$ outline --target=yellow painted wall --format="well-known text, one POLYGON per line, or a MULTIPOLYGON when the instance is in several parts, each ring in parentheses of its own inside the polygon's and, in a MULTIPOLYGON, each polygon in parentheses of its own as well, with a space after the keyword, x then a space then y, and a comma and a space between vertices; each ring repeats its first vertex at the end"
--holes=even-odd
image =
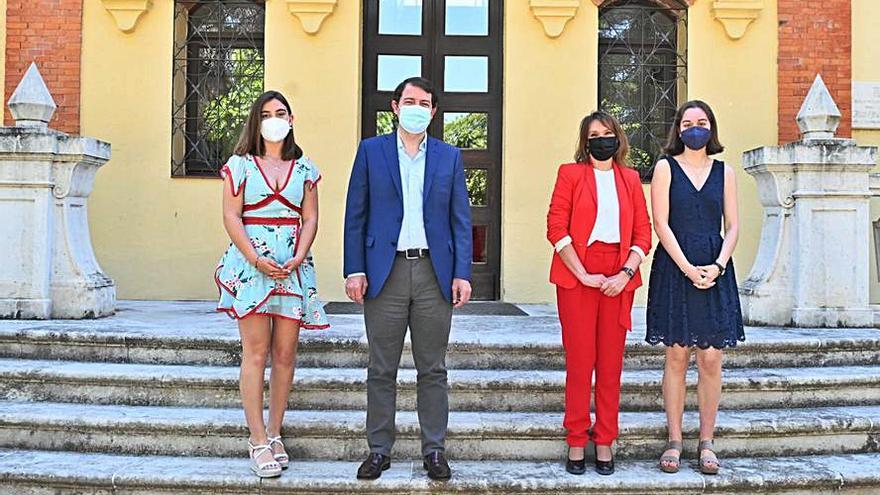
POLYGON ((127 34, 120 31, 100 2, 84 1, 81 123, 83 134, 112 142, 112 158, 97 174, 95 189, 90 201, 90 226, 97 257, 102 267, 117 281, 119 298, 169 299, 174 298, 205 298, 213 295, 210 276, 225 237, 219 227, 219 181, 200 179, 170 179, 172 48, 173 2, 153 2, 151 10, 142 16, 134 32, 127 34))
MULTIPOLYGON (((880 20, 880 3, 875 0, 852 0, 852 77, 853 81, 880 83, 880 33, 877 29, 877 24, 880 20)), ((870 255, 871 259, 870 271, 871 289, 870 299, 873 304, 880 304, 880 284, 877 273, 875 252, 875 248, 872 234, 870 255)), ((880 146, 880 129, 855 129, 852 133, 858 144, 880 146)), ((872 200, 871 217, 872 222, 880 217, 880 200, 872 200)))
MULTIPOLYGON (((577 137, 577 126, 581 118, 596 106, 597 88, 596 77, 598 10, 591 2, 582 2, 577 15, 568 25, 561 38, 551 39, 545 36, 538 22, 527 9, 508 2, 505 25, 505 103, 502 274, 503 298, 508 301, 549 302, 554 300, 553 288, 546 280, 551 249, 544 237, 546 212, 558 163, 571 161, 577 137)), ((731 40, 710 12, 711 2, 697 2, 688 12, 688 71, 687 98, 706 100, 715 110, 726 151, 717 157, 738 169, 741 228, 740 240, 735 256, 738 278, 744 281, 754 260, 761 228, 762 213, 757 197, 755 181, 741 170, 741 152, 760 146, 777 144, 777 19, 775 2, 765 2, 765 8, 741 40, 731 40)), ((637 294, 636 304, 645 304, 647 291, 643 287, 637 294)), ((646 281, 650 266, 649 259, 642 267, 646 281)))
POLYGON ((579 121, 597 105, 598 11, 591 2, 583 2, 576 17, 569 22, 561 36, 552 40, 546 36, 541 24, 532 14, 526 3, 508 1, 505 6, 504 40, 504 92, 502 219, 502 296, 504 300, 516 302, 546 302, 555 300, 553 289, 548 280, 551 247, 545 237, 547 209, 558 166, 572 160, 577 140, 579 121))
POLYGON ((266 17, 266 89, 277 89, 288 97, 295 113, 296 138, 320 169, 324 177, 319 187, 320 209, 319 231, 313 249, 318 277, 319 293, 324 300, 346 300, 342 275, 342 252, 344 203, 352 163, 360 137, 361 2, 351 1, 339 2, 333 14, 325 20, 318 35, 309 35, 304 32, 299 21, 288 13, 286 2, 268 1, 266 17))
POLYGON ((737 279, 740 283, 746 279, 756 256, 764 213, 758 199, 756 181, 742 170, 742 152, 758 147, 778 144, 778 102, 777 79, 778 27, 776 1, 764 1, 764 8, 740 40, 734 40, 728 37, 722 25, 711 12, 711 2, 699 1, 689 9, 688 99, 701 99, 710 104, 716 115, 721 140, 726 149, 716 157, 734 168, 737 172, 740 227, 739 241, 734 256, 737 279))
MULTIPOLYGON (((228 241, 220 217, 221 182, 213 179, 170 178, 172 40, 173 2, 155 2, 131 34, 121 33, 99 2, 84 2, 82 133, 112 142, 112 160, 99 172, 89 206, 93 244, 102 267, 117 281, 119 298, 172 299, 201 299, 217 297, 212 272, 228 241)), ((267 2, 265 50, 267 89, 278 89, 288 96, 296 114, 297 137, 309 156, 319 164, 325 178, 321 186, 322 219, 315 251, 322 297, 332 300, 344 297, 341 279, 341 206, 359 131, 360 13, 358 2, 341 2, 318 36, 305 35, 298 20, 287 12, 285 2, 267 2)))
MULTIPOLYGON (((82 133, 112 142, 114 158, 99 172, 90 204, 92 238, 101 265, 118 283, 120 298, 178 299, 215 298, 216 292, 211 276, 216 262, 228 242, 220 220, 220 182, 216 180, 170 178, 172 2, 155 2, 131 34, 122 33, 99 2, 84 2, 82 133)), ((549 302, 555 298, 547 277, 551 248, 544 238, 546 211, 558 164, 572 159, 579 120, 596 106, 597 8, 585 0, 559 39, 548 38, 526 2, 508 1, 505 8, 504 141, 502 232, 502 293, 504 300, 518 302, 549 302)), ((360 127, 361 2, 341 1, 316 36, 305 34, 298 20, 288 13, 284 1, 267 1, 266 42, 266 89, 278 89, 289 97, 294 108, 298 140, 323 171, 320 230, 314 249, 322 298, 342 301, 341 248, 344 195, 360 127)), ((689 97, 706 99, 716 110, 726 151, 722 158, 739 169, 741 151, 776 142, 776 16, 774 2, 770 2, 742 40, 731 41, 710 14, 710 2, 698 2, 689 12, 689 97)), ((739 278, 744 279, 755 255, 761 217, 752 178, 740 173, 743 236, 736 254, 739 278)), ((646 300, 642 289, 638 301, 646 300)))

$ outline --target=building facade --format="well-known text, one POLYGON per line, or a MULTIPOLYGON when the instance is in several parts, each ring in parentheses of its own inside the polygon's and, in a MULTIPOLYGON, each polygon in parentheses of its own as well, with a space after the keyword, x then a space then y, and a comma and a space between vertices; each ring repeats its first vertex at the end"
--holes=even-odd
MULTIPOLYGON (((725 151, 718 157, 738 169, 741 238, 735 257, 739 280, 746 279, 759 243, 762 215, 754 180, 740 169, 743 151, 798 139, 795 116, 816 74, 821 74, 843 114, 838 136, 855 138, 860 145, 880 143, 880 4, 874 0, 147 0, 0 0, 5 96, 7 100, 31 61, 36 61, 59 107, 51 127, 111 142, 112 160, 99 172, 89 206, 93 245, 104 270, 116 280, 120 299, 204 299, 216 297, 212 272, 228 241, 220 217, 221 186, 216 172, 227 158, 249 104, 264 88, 282 91, 294 106, 296 140, 322 169, 319 234, 313 249, 323 298, 344 300, 341 269, 343 208, 350 167, 359 139, 390 130, 389 93, 402 78, 419 74, 436 81, 441 106, 429 132, 463 148, 474 223, 474 290, 480 299, 527 303, 552 301, 555 295, 547 279, 551 248, 545 239, 545 216, 558 164, 572 160, 580 118, 595 108, 605 108, 621 118, 633 145, 632 161, 647 182, 677 105, 690 99, 705 99, 715 110, 725 151)), ((872 302, 880 303, 876 266, 872 265, 872 302)))

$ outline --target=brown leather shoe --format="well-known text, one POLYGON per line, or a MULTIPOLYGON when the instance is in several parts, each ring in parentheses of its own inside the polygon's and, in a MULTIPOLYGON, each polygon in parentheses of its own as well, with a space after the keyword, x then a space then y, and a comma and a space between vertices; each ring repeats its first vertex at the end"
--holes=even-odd
POLYGON ((386 456, 378 453, 371 453, 365 461, 359 466, 357 473, 357 478, 370 480, 379 478, 383 472, 391 467, 390 456, 386 456))

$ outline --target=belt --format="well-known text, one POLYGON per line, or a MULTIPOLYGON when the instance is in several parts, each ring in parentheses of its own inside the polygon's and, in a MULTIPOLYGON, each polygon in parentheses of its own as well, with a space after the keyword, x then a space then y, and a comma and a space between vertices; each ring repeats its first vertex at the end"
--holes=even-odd
POLYGON ((242 221, 244 225, 299 225, 300 221, 299 217, 242 217, 242 221))
POLYGON ((397 256, 402 256, 410 260, 429 257, 429 249, 423 248, 414 248, 401 251, 397 251, 397 256))

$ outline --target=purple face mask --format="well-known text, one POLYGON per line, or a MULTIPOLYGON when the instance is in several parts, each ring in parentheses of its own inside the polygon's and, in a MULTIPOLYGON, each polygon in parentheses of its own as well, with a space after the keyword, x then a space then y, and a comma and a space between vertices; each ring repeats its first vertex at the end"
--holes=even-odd
POLYGON ((681 138, 683 142, 689 149, 696 150, 704 148, 711 138, 711 130, 705 127, 693 126, 681 132, 681 138))

